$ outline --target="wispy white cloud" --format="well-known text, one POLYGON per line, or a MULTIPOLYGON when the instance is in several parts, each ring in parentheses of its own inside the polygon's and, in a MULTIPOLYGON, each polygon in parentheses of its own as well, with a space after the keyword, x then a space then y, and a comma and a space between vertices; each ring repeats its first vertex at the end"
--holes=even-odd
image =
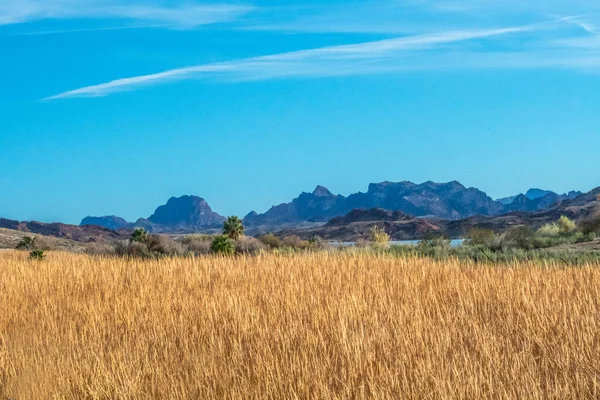
POLYGON ((120 79, 105 83, 73 90, 44 99, 45 101, 77 97, 101 97, 113 93, 130 89, 139 86, 172 80, 181 80, 194 74, 205 73, 212 73, 230 70, 234 68, 234 63, 223 63, 219 64, 189 67, 171 70, 159 73, 128 78, 120 79))
POLYGON ((419 57, 418 53, 442 46, 453 45, 462 42, 528 32, 540 29, 543 25, 525 26, 500 29, 463 31, 452 31, 433 34, 419 35, 347 45, 335 46, 270 55, 214 64, 187 67, 158 73, 122 79, 69 91, 50 97, 44 100, 53 100, 77 97, 92 97, 105 96, 112 93, 167 81, 195 78, 224 77, 234 80, 242 80, 263 79, 286 76, 324 76, 358 74, 414 69, 414 57, 419 57))
POLYGON ((571 0, 567 2, 563 0, 547 0, 543 1, 535 0, 406 0, 411 4, 443 11, 459 13, 488 11, 504 13, 508 13, 514 15, 528 13, 533 13, 541 15, 548 14, 561 14, 570 13, 577 14, 594 12, 600 10, 600 4, 594 0, 571 0))
POLYGON ((579 17, 574 17, 566 18, 565 21, 569 22, 579 27, 589 34, 596 35, 599 33, 598 28, 589 20, 588 16, 583 16, 579 17))
POLYGON ((285 77, 319 77, 386 73, 425 70, 480 68, 552 68, 600 71, 600 36, 595 34, 595 25, 585 16, 572 16, 536 24, 497 29, 463 30, 408 36, 390 39, 304 50, 236 60, 221 63, 192 66, 157 73, 122 79, 72 90, 49 97, 44 101, 81 97, 99 97, 122 91, 126 91, 170 81, 190 79, 216 79, 230 81, 261 80, 285 77))
POLYGON ((51 19, 57 20, 74 19, 114 19, 138 21, 180 28, 194 27, 200 25, 232 21, 250 11, 254 8, 249 6, 230 4, 187 2, 175 5, 171 2, 134 2, 126 0, 1 0, 0 5, 0 25, 9 25, 51 19))
POLYGON ((476 29, 483 26, 487 27, 530 24, 564 15, 575 15, 600 13, 600 3, 596 0, 547 0, 543 1, 535 0, 348 0, 344 2, 324 2, 295 7, 261 8, 248 19, 239 29, 275 31, 331 33, 415 34, 436 30, 476 29))

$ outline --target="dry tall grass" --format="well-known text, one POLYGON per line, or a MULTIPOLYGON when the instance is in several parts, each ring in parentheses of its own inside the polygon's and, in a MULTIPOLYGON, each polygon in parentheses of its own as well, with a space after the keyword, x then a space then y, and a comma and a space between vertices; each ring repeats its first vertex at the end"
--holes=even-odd
POLYGON ((456 262, 438 263, 423 259, 405 259, 359 254, 325 254, 226 259, 215 258, 130 261, 90 258, 86 256, 51 253, 43 263, 25 260, 27 255, 0 252, 0 398, 31 399, 102 399, 315 398, 324 399, 371 398, 381 399, 420 398, 504 398, 527 399, 600 398, 600 266, 569 268, 523 265, 486 267, 456 262))

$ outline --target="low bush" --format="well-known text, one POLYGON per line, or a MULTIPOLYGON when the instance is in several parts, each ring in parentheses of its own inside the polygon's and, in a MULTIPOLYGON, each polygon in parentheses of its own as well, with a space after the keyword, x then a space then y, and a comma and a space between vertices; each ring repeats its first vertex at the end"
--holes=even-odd
POLYGON ((365 248, 369 246, 369 242, 368 240, 363 238, 358 238, 355 244, 355 247, 360 248, 365 248))
POLYGON ((203 255, 207 255, 212 253, 211 246, 213 238, 208 235, 188 235, 183 238, 181 242, 184 249, 188 254, 192 254, 198 256, 203 255))
POLYGON ((324 250, 329 249, 331 248, 330 244, 326 241, 325 241, 319 236, 312 236, 308 241, 311 250, 324 250))
POLYGON ((512 247, 519 249, 527 250, 531 250, 533 247, 533 241, 535 233, 531 228, 527 226, 520 227, 514 228, 506 232, 506 237, 512 247))
POLYGON ((280 238, 270 233, 260 236, 258 239, 266 246, 272 249, 274 249, 282 247, 282 242, 280 238))
POLYGON ((561 233, 561 229, 557 223, 552 223, 544 225, 537 230, 536 234, 539 236, 548 238, 551 237, 558 237, 561 233))
POLYGON ((381 228, 377 226, 373 226, 370 231, 369 239, 372 245, 377 248, 389 248, 390 244, 390 236, 381 228))
POLYGON ((45 259, 46 257, 43 250, 34 250, 30 252, 29 258, 34 261, 41 261, 45 259))
POLYGON ((596 214, 585 219, 579 222, 579 228, 585 235, 596 234, 596 235, 600 234, 600 214, 596 214))
POLYGON ((86 245, 85 252, 86 254, 94 256, 107 257, 116 255, 115 246, 108 243, 93 242, 86 245))
POLYGON ((135 258, 156 258, 156 255, 151 252, 144 243, 133 241, 122 241, 116 243, 114 247, 116 256, 135 258))
POLYGON ((544 237, 548 237, 567 236, 573 234, 577 230, 577 226, 575 223, 565 216, 561 216, 557 222, 544 225, 537 232, 538 235, 544 237))
POLYGON ((226 236, 223 235, 219 236, 215 236, 211 244, 211 250, 214 254, 225 255, 233 255, 235 252, 235 246, 233 241, 226 236))
MULTIPOLYGON (((142 229, 136 229, 132 234, 130 240, 118 242, 113 245, 114 255, 125 257, 142 258, 155 258, 183 256, 187 254, 186 250, 182 244, 165 235, 150 234, 142 229)), ((104 253, 101 247, 100 252, 96 255, 111 255, 105 247, 104 251, 108 253, 104 253)), ((92 247, 88 247, 88 252, 94 252, 98 248, 92 247)))
POLYGON ((571 220, 567 217, 562 215, 557 223, 557 224, 560 230, 561 234, 566 235, 570 234, 576 231, 577 229, 577 225, 571 220))
MULTIPOLYGON (((585 252, 585 253, 566 250, 560 251, 542 249, 528 250, 510 247, 500 252, 494 252, 487 248, 480 246, 465 245, 465 246, 452 247, 440 242, 429 242, 413 246, 395 245, 391 246, 387 253, 402 257, 427 257, 437 260, 447 260, 451 259, 468 260, 484 264, 496 264, 529 261, 537 262, 552 261, 558 261, 567 265, 584 265, 587 263, 596 263, 600 261, 600 252, 596 251, 585 252)), ((361 250, 357 249, 357 251, 367 251, 361 250)))
POLYGON ((209 235, 199 234, 192 234, 186 236, 181 240, 182 244, 187 245, 188 245, 192 243, 202 242, 206 242, 211 243, 213 239, 213 237, 209 235))
POLYGON ((533 261, 558 260, 570 265, 575 264, 580 265, 600 259, 600 252, 589 251, 583 252, 560 247, 561 245, 588 242, 596 238, 596 234, 592 232, 585 233, 577 229, 576 225, 566 217, 562 217, 559 221, 546 225, 534 232, 530 227, 518 227, 503 233, 497 234, 491 231, 482 229, 474 229, 469 233, 463 246, 452 247, 450 241, 441 238, 424 240, 414 246, 392 246, 389 251, 393 254, 401 256, 423 256, 438 259, 458 258, 485 263, 503 263, 517 261, 533 261))
POLYGON ((512 249, 526 250, 545 249, 558 246, 577 243, 588 242, 595 238, 595 234, 578 230, 576 224, 567 217, 562 216, 558 221, 544 225, 535 232, 530 227, 518 227, 501 234, 494 234, 493 232, 485 230, 474 230, 469 234, 468 239, 465 243, 468 246, 474 246, 489 250, 496 253, 503 252, 512 249))
POLYGON ((489 247, 496 236, 493 230, 478 228, 474 228, 469 231, 466 237, 466 244, 474 246, 482 246, 489 247))
POLYGON ((525 230, 519 228, 499 234, 497 234, 490 230, 484 229, 473 229, 469 234, 465 243, 465 245, 488 249, 493 252, 502 252, 509 248, 516 247, 521 248, 530 247, 530 243, 532 234, 531 230, 525 230))
POLYGON ((443 238, 436 238, 434 239, 430 239, 424 240, 419 243, 415 246, 417 253, 435 258, 442 257, 449 253, 452 248, 451 245, 451 241, 443 238))
POLYGON ((168 236, 164 235, 149 235, 145 243, 149 251, 158 256, 180 256, 185 255, 185 251, 183 246, 168 236))
POLYGON ((295 250, 304 250, 309 248, 311 244, 307 241, 303 240, 298 236, 294 235, 291 235, 289 236, 284 237, 283 242, 283 246, 288 247, 295 250))
POLYGON ((237 253, 255 255, 265 251, 266 247, 261 241, 255 238, 251 237, 240 237, 235 243, 235 249, 237 253))

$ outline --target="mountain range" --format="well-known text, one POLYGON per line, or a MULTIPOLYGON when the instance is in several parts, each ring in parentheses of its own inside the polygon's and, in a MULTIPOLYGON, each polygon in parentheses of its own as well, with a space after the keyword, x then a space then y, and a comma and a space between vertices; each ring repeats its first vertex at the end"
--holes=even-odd
MULTIPOLYGON (((539 189, 531 189, 525 193, 503 199, 494 200, 481 190, 474 188, 468 188, 456 181, 445 183, 426 182, 421 184, 406 182, 386 182, 370 184, 366 193, 359 192, 348 196, 336 195, 323 186, 317 186, 313 192, 301 194, 290 202, 274 206, 265 213, 250 212, 244 219, 244 223, 252 234, 302 227, 312 228, 320 226, 337 217, 342 217, 355 210, 380 209, 426 219, 456 221, 478 216, 490 217, 515 212, 534 212, 550 208, 562 201, 577 198, 582 192, 573 192, 561 194, 539 189)), ((134 222, 129 222, 117 216, 87 217, 82 220, 81 226, 96 225, 112 230, 129 229, 140 227, 152 232, 168 233, 211 232, 218 229, 226 218, 213 211, 205 199, 194 196, 183 196, 178 198, 173 197, 164 205, 158 207, 154 214, 147 218, 141 218, 134 222)))
POLYGON ((357 209, 344 216, 334 218, 324 225, 307 229, 287 229, 277 233, 281 236, 296 235, 303 239, 307 239, 318 236, 326 240, 347 241, 354 241, 368 238, 372 228, 376 226, 382 229, 389 234, 392 240, 415 240, 442 235, 453 238, 461 238, 474 228, 488 229, 497 232, 503 232, 518 227, 526 226, 536 230, 543 225, 557 221, 563 215, 575 221, 579 221, 600 213, 600 187, 588 193, 580 195, 574 199, 566 199, 546 209, 533 212, 521 211, 507 213, 494 216, 484 216, 480 215, 458 220, 429 219, 410 216, 397 211, 393 212, 378 208, 368 210, 362 209, 357 209))
MULTIPOLYGON (((494 201, 478 189, 468 189, 456 182, 441 184, 426 183, 419 185, 404 182, 371 184, 367 193, 360 193, 346 197, 332 194, 322 186, 311 193, 304 193, 292 201, 272 208, 264 214, 251 213, 246 217, 247 232, 251 236, 271 231, 280 236, 295 235, 305 238, 319 236, 328 240, 353 241, 367 237, 373 225, 382 228, 395 240, 421 239, 440 234, 455 238, 463 237, 473 227, 489 229, 500 232, 521 226, 528 226, 535 229, 546 223, 554 222, 564 215, 576 221, 600 214, 600 187, 584 194, 573 192, 562 195, 537 189, 515 196, 509 201, 494 201), (470 215, 464 219, 457 216, 470 215)), ((193 196, 183 196, 178 198, 172 198, 147 218, 142 218, 132 223, 116 216, 102 217, 86 217, 79 226, 58 223, 22 222, 0 218, 0 228, 8 231, 53 236, 69 242, 110 242, 128 239, 132 228, 141 227, 156 233, 190 233, 194 232, 215 233, 221 230, 224 217, 213 211, 204 199, 193 196)))

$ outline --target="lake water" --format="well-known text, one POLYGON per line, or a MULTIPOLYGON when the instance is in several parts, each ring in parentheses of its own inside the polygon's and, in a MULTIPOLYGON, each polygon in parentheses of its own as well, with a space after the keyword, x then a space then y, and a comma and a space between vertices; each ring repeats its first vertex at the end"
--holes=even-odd
MULTIPOLYGON (((406 245, 408 246, 412 245, 416 245, 420 243, 420 240, 412 240, 408 241, 392 241, 391 244, 394 245, 406 245)), ((457 247, 463 245, 465 241, 464 239, 455 239, 457 240, 452 240, 450 244, 451 244, 452 247, 457 247)))
MULTIPOLYGON (((405 241, 391 241, 389 244, 394 245, 415 246, 421 242, 420 240, 407 240, 405 241)), ((457 239, 451 241, 451 246, 453 247, 457 247, 463 245, 465 241, 464 239, 457 239)), ((357 243, 355 242, 333 242, 333 245, 338 246, 353 246, 357 243)))

